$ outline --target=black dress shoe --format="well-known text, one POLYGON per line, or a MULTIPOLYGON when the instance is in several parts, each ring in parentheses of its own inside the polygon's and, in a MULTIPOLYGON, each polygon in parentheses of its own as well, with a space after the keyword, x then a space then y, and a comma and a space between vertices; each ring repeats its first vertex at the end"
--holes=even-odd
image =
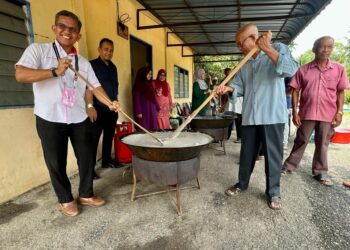
POLYGON ((112 160, 112 161, 109 162, 109 165, 113 166, 113 168, 118 168, 119 166, 120 165, 116 162, 112 160))
POLYGON ((106 164, 104 164, 100 167, 102 168, 117 168, 118 166, 116 163, 110 162, 106 164))
POLYGON ((95 172, 94 171, 93 180, 101 179, 100 178, 100 176, 95 172))

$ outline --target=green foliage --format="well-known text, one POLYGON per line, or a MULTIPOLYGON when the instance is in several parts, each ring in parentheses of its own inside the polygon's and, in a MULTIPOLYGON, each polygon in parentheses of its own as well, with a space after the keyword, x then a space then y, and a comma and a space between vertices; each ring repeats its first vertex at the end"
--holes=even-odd
POLYGON ((345 45, 341 43, 335 43, 334 49, 331 58, 334 60, 342 64, 346 64, 345 65, 350 63, 350 45, 348 40, 348 45, 345 45))
POLYGON ((292 41, 288 46, 291 53, 296 49, 297 44, 293 41, 292 41))
POLYGON ((217 76, 219 82, 224 79, 224 74, 223 72, 225 68, 234 68, 238 63, 240 59, 240 57, 234 56, 202 56, 200 57, 196 57, 195 62, 195 68, 197 69, 199 68, 203 68, 207 74, 211 75, 213 77, 217 76), (209 62, 211 61, 216 61, 214 62, 209 62))
MULTIPOLYGON (((214 77, 214 76, 218 77, 219 82, 224 79, 223 69, 228 68, 234 68, 242 58, 238 56, 204 56, 200 57, 195 57, 195 69, 201 68, 205 69, 206 73, 214 77), (215 62, 209 62, 213 60, 215 62)), ((350 38, 346 38, 346 45, 338 42, 335 43, 331 59, 340 63, 344 65, 346 69, 347 73, 348 79, 350 79, 350 38)), ((314 54, 310 49, 296 59, 300 66, 301 65, 311 62, 314 58, 314 54)), ((346 91, 345 102, 350 104, 350 91, 346 91)), ((297 45, 293 42, 288 45, 291 51, 293 51, 297 45)))
POLYGON ((350 104, 350 90, 345 90, 345 94, 344 101, 346 104, 350 104))
POLYGON ((308 50, 297 59, 297 63, 298 61, 299 65, 301 65, 311 62, 314 58, 314 54, 311 49, 309 50, 308 50))

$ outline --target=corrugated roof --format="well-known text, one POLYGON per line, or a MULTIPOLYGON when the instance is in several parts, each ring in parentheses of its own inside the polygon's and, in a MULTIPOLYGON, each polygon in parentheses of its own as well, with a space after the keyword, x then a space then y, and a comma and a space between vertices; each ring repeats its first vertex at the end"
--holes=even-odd
POLYGON ((138 10, 138 29, 149 29, 167 27, 172 31, 167 33, 168 41, 168 46, 190 46, 194 51, 194 55, 223 55, 240 53, 234 42, 234 37, 237 30, 246 22, 252 22, 258 26, 260 32, 271 30, 273 34, 273 40, 289 44, 332 0, 296 0, 292 1, 278 0, 269 0, 265 1, 251 0, 141 0, 137 0, 146 8, 138 10), (163 23, 155 25, 145 25, 139 17, 144 11, 149 11, 163 23), (180 37, 184 43, 173 43, 171 37, 175 34, 180 37))

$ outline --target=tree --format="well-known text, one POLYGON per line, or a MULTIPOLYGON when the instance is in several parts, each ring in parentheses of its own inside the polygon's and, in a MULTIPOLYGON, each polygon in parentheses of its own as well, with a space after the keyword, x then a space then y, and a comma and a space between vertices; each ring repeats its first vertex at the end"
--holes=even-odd
POLYGON ((301 65, 311 62, 314 58, 314 52, 313 54, 312 50, 307 50, 306 52, 297 58, 297 60, 299 64, 300 65, 301 65))
POLYGON ((207 74, 207 75, 211 75, 213 77, 218 77, 219 82, 223 80, 224 78, 223 70, 226 68, 234 68, 238 63, 240 59, 240 57, 236 56, 203 56, 199 57, 195 57, 195 67, 196 69, 201 68, 203 68, 207 74))

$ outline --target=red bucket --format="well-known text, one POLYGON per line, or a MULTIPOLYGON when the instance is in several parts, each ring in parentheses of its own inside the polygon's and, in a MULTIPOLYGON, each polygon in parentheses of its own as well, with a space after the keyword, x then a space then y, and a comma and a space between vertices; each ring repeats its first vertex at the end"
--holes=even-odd
POLYGON ((132 160, 132 151, 119 139, 123 136, 132 133, 132 123, 130 122, 124 122, 121 124, 117 124, 116 127, 116 133, 114 137, 114 145, 116 162, 121 163, 130 163, 132 160))
POLYGON ((333 137, 332 137, 330 141, 334 143, 337 143, 346 144, 350 143, 350 129, 348 128, 335 128, 335 132, 333 137))

